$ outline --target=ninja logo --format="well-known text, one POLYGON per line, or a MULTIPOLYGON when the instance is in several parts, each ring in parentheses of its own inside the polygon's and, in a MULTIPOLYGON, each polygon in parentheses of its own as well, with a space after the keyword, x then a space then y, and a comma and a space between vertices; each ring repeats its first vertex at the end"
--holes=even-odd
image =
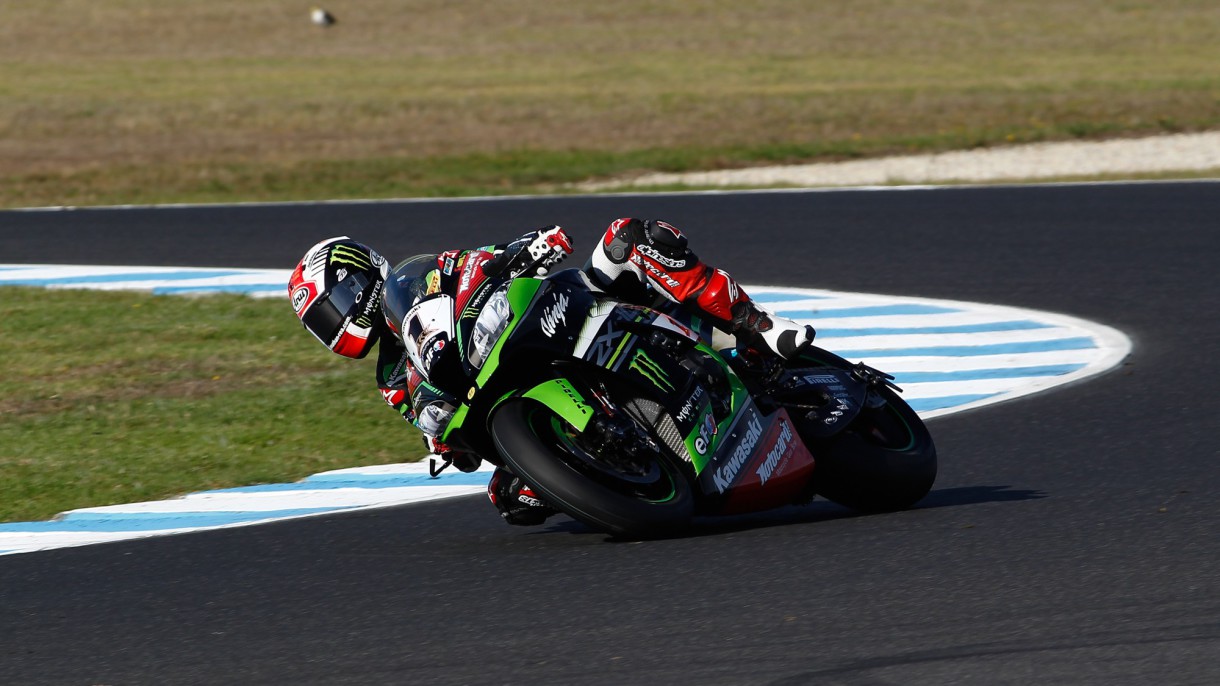
POLYGON ((541 317, 541 327, 544 333, 548 337, 552 337, 556 332, 559 323, 563 323, 566 327, 566 311, 569 301, 569 297, 565 294, 558 294, 554 303, 546 308, 541 317))

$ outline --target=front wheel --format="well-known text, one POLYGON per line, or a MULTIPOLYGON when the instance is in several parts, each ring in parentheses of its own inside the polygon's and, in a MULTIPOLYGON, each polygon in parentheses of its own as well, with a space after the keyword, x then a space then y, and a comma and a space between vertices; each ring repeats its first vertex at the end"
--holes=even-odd
POLYGON ((680 468, 654 441, 644 440, 629 450, 609 450, 588 439, 543 404, 530 400, 508 400, 495 412, 490 423, 490 432, 497 449, 511 471, 535 488, 549 504, 588 525, 615 535, 630 537, 658 537, 677 533, 688 527, 694 508, 694 499, 690 484, 680 468))
POLYGON ((929 492, 937 474, 937 454, 932 438, 923 422, 904 400, 890 389, 884 387, 873 390, 885 402, 863 410, 847 429, 837 436, 818 454, 816 470, 817 492, 832 501, 853 509, 869 512, 902 510, 912 506, 929 492))

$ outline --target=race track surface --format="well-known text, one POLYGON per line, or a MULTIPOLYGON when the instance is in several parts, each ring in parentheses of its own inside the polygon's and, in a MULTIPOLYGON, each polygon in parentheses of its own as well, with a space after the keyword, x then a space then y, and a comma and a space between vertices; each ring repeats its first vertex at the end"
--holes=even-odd
POLYGON ((1135 346, 1123 367, 1084 383, 929 422, 942 458, 935 490, 913 511, 860 517, 823 501, 804 508, 705 524, 687 539, 617 543, 561 517, 533 530, 505 527, 480 497, 219 531, 0 558, 0 683, 27 684, 622 684, 1220 684, 1220 462, 1220 379, 1214 359, 1220 351, 1220 183, 1175 184, 766 193, 0 213, 0 262, 286 267, 320 237, 346 232, 394 256, 488 242, 549 222, 571 226, 583 251, 617 215, 657 216, 686 228, 701 256, 750 282, 991 302, 1070 314, 1117 327, 1135 346))

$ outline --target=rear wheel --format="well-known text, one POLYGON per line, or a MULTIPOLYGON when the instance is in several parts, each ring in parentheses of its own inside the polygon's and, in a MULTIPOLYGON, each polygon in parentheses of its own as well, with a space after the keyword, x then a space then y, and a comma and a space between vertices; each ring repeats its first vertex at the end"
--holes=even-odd
POLYGON ((923 422, 904 400, 886 386, 872 389, 884 403, 874 407, 865 408, 849 427, 829 442, 818 453, 817 467, 818 493, 830 500, 850 508, 863 511, 889 511, 905 509, 915 504, 929 492, 937 474, 937 455, 931 436, 923 422))
POLYGON ((541 403, 522 399, 506 401, 492 416, 490 430, 497 449, 510 469, 537 490, 550 505, 591 526, 615 535, 634 537, 656 537, 674 534, 688 527, 693 512, 694 500, 690 484, 681 467, 657 442, 649 439, 629 420, 623 418, 624 425, 606 427, 622 433, 621 440, 609 449, 606 437, 589 428, 583 435, 541 403))

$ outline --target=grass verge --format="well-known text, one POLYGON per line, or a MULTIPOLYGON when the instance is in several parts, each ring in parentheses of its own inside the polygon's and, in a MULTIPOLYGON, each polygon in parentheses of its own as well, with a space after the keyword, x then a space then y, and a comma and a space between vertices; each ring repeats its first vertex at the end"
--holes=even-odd
MULTIPOLYGON (((186 164, 169 167, 136 166, 19 176, 0 181, 0 206, 21 207, 188 203, 265 202, 322 199, 361 199, 587 193, 576 185, 592 179, 622 179, 620 188, 638 192, 665 191, 661 186, 631 186, 630 177, 645 172, 679 172, 860 159, 891 154, 928 153, 1026 143, 1093 137, 1072 126, 1056 131, 1001 130, 887 139, 719 148, 692 147, 638 150, 630 152, 521 150, 498 153, 426 158, 387 158, 276 163, 238 162, 186 164)), ((1126 134, 1177 133, 1184 128, 1155 126, 1141 129, 1093 126, 1088 131, 1121 131, 1126 134)), ((1196 122, 1190 129, 1209 129, 1220 125, 1220 118, 1196 122)), ((1149 175, 1125 174, 1108 178, 1144 178, 1149 175)))
POLYGON ((416 460, 424 454, 417 432, 384 406, 374 386, 372 361, 344 361, 321 348, 279 299, 260 300, 234 295, 195 297, 0 287, 0 317, 5 323, 6 354, 0 358, 0 521, 40 520, 71 508, 159 499, 195 491, 252 484, 294 481, 321 470, 416 460))
POLYGON ((293 0, 215 0, 203 4, 147 1, 43 0, 13 4, 0 24, 0 207, 175 202, 214 202, 550 192, 567 183, 624 176, 647 170, 677 171, 947 150, 997 144, 1202 130, 1220 126, 1220 4, 1195 0, 1150 3, 1092 0, 983 3, 976 0, 862 0, 852 3, 795 3, 788 0, 708 0, 557 4, 540 0, 352 0, 334 8, 340 22, 328 30, 312 26, 293 0))

